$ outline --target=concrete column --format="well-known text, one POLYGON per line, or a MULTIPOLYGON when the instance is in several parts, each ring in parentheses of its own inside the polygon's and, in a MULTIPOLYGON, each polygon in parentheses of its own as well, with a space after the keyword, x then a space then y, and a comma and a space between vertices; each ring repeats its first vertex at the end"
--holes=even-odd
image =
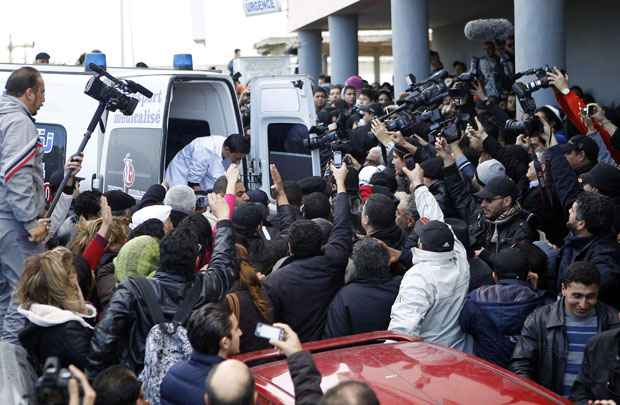
POLYGON ((331 77, 332 84, 343 84, 348 77, 358 74, 358 24, 357 15, 333 15, 328 17, 328 22, 330 37, 331 77))
POLYGON ((428 16, 428 0, 391 0, 391 18, 394 80, 395 92, 396 96, 407 87, 406 77, 409 73, 413 73, 419 81, 429 76, 429 57, 428 16))
POLYGON ((321 31, 317 30, 302 30, 298 32, 299 46, 298 51, 299 69, 299 73, 309 75, 315 83, 322 71, 321 47, 322 43, 321 31))
POLYGON ((322 72, 329 72, 329 68, 328 59, 329 55, 325 54, 323 54, 322 57, 322 72))
POLYGON ((381 71, 381 65, 380 56, 381 56, 379 52, 377 52, 373 57, 374 77, 374 81, 380 83, 381 83, 381 75, 380 77, 381 71))
MULTIPOLYGON (((547 64, 566 68, 566 55, 565 0, 514 0, 516 63, 516 72, 521 71, 547 64)), ((534 97, 538 106, 546 104, 556 104, 555 98, 551 90, 542 89, 534 93, 534 97)), ((520 80, 521 81, 533 79, 531 76, 520 80)))

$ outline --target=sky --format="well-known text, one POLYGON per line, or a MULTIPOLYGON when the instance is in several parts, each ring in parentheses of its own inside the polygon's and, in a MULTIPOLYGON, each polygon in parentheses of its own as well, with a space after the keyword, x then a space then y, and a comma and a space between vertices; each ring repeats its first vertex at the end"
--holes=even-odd
MULTIPOLYGON (((286 26, 286 0, 281 0, 283 11, 279 13, 246 17, 244 13, 241 0, 123 0, 125 21, 125 66, 132 66, 140 60, 151 66, 170 66, 175 53, 193 53, 194 66, 224 65, 230 60, 235 48, 241 48, 243 57, 256 55, 253 44, 269 37, 289 35, 286 26), (204 21, 206 46, 194 44, 192 25, 192 1, 203 1, 203 14, 204 21)), ((9 35, 13 35, 13 44, 34 44, 34 48, 14 49, 13 54, 13 63, 32 63, 37 52, 44 51, 51 55, 51 63, 62 64, 74 64, 82 52, 99 49, 106 54, 108 66, 121 66, 121 0, 0 0, 0 14, 4 17, 0 29, 0 63, 9 62, 9 35)))

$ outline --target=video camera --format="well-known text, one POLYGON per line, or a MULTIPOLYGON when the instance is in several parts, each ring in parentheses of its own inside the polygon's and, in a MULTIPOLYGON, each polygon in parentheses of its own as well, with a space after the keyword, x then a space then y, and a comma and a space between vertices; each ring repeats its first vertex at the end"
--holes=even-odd
POLYGON ((107 71, 91 62, 88 68, 96 73, 88 82, 84 92, 89 96, 106 105, 106 109, 113 112, 119 110, 125 115, 132 115, 139 102, 137 98, 128 96, 129 94, 140 93, 148 98, 152 97, 153 93, 139 84, 130 80, 120 80, 109 74, 107 71), (102 81, 102 77, 108 78, 114 85, 108 85, 102 81))
POLYGON ((35 388, 37 403, 49 405, 63 405, 69 402, 68 384, 72 376, 70 371, 63 368, 59 368, 59 361, 57 357, 48 357, 45 362, 42 376, 37 380, 35 388))
POLYGON ((387 131, 410 132, 417 123, 425 123, 430 124, 430 135, 435 136, 442 132, 451 142, 460 139, 460 134, 471 117, 467 114, 458 111, 453 117, 443 117, 440 110, 443 100, 447 97, 454 98, 458 108, 463 105, 469 96, 472 84, 481 77, 478 58, 471 58, 469 70, 458 76, 450 83, 445 83, 449 75, 446 70, 439 70, 422 82, 415 83, 415 78, 412 74, 408 75, 409 86, 406 90, 407 95, 397 102, 400 106, 391 112, 378 119, 385 123, 387 131))

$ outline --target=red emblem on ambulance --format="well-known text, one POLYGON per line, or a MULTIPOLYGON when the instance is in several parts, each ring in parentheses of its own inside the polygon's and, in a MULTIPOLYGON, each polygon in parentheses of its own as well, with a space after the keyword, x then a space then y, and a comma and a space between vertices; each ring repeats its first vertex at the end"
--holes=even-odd
POLYGON ((133 186, 135 182, 135 169, 131 157, 128 152, 123 160, 124 164, 123 177, 124 192, 127 192, 129 188, 133 186))

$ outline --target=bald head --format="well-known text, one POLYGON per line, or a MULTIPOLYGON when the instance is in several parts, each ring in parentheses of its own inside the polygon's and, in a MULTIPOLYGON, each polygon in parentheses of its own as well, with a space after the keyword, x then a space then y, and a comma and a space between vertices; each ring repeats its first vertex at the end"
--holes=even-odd
POLYGON ((250 370, 244 363, 237 360, 225 360, 214 367, 209 374, 206 381, 205 405, 227 405, 231 404, 242 405, 253 405, 255 402, 255 385, 254 378, 250 370))
POLYGON ((346 381, 338 384, 327 391, 320 401, 320 405, 380 405, 379 401, 374 392, 366 383, 357 381, 346 381))

